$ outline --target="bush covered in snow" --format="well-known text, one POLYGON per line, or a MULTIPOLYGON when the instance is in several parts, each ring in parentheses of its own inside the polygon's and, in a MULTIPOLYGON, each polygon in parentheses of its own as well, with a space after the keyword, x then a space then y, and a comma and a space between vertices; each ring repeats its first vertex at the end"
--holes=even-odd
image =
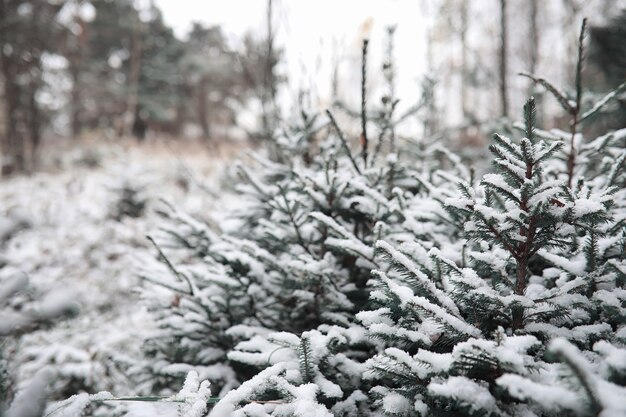
POLYGON ((596 116, 599 105, 583 113, 580 85, 573 100, 544 80, 531 76, 553 93, 573 119, 571 132, 536 129, 534 100, 526 103, 521 139, 495 135, 491 147, 494 170, 478 177, 457 158, 436 144, 414 148, 411 142, 394 143, 393 127, 398 117, 381 111, 378 142, 368 141, 366 101, 363 97, 359 150, 355 152, 330 112, 327 126, 303 112, 304 124, 278 137, 272 159, 257 157, 256 168, 240 167, 239 200, 228 227, 220 231, 171 208, 165 228, 154 237, 164 269, 145 269, 144 278, 157 284, 150 295, 161 332, 145 345, 150 357, 143 372, 154 375, 152 389, 165 389, 191 369, 210 381, 221 399, 208 413, 212 416, 365 416, 369 415, 420 416, 460 415, 473 416, 626 415, 625 323, 626 319, 625 206, 624 142, 626 130, 611 132, 594 140, 584 139, 579 124, 596 116))
MULTIPOLYGON (((24 362, 36 385, 15 395, 13 416, 39 416, 43 411, 42 386, 60 384, 48 364, 60 357, 97 365, 93 383, 80 388, 94 392, 105 383, 118 390, 117 376, 127 377, 128 397, 83 393, 47 408, 52 416, 121 415, 140 411, 128 403, 154 403, 140 414, 226 417, 231 416, 513 416, 626 416, 626 128, 592 139, 584 137, 580 128, 626 88, 626 83, 588 109, 583 109, 580 64, 573 98, 539 77, 527 75, 554 95, 572 121, 569 131, 538 129, 533 98, 526 103, 522 122, 513 126, 520 135, 495 135, 489 148, 494 166, 481 175, 438 142, 402 138, 395 129, 428 101, 399 114, 392 87, 376 109, 367 102, 364 42, 360 112, 339 104, 338 111, 355 116, 359 127, 351 129, 331 111, 319 116, 301 108, 299 118, 277 133, 267 149, 252 154, 252 163, 237 165, 238 180, 212 222, 170 202, 161 209, 162 223, 136 251, 142 258, 140 292, 150 316, 140 315, 143 327, 139 335, 126 317, 111 321, 105 331, 123 327, 127 339, 95 348, 96 352, 111 352, 110 363, 121 363, 121 369, 98 367, 107 361, 86 356, 87 349, 55 349, 53 345, 24 362), (124 350, 142 336, 141 360, 124 350), (148 259, 147 242, 157 257, 148 259)), ((122 184, 114 204, 100 214, 115 228, 133 223, 146 214, 146 195, 132 184, 122 184)), ((13 319, 0 321, 0 331, 18 320, 49 317, 45 306, 29 315, 6 297, 23 288, 23 279, 1 275, 10 269, 0 267, 0 314, 12 314, 13 319)), ((79 372, 66 374, 87 376, 84 365, 58 367, 79 372)), ((386 62, 387 80, 393 84, 391 64, 386 62)))
MULTIPOLYGON (((156 284, 155 291, 147 293, 162 331, 146 342, 145 349, 149 357, 147 373, 157 377, 150 380, 155 390, 171 386, 192 368, 211 381, 216 393, 224 394, 268 365, 279 364, 276 372, 283 377, 294 372, 284 362, 297 363, 311 351, 316 370, 307 377, 323 384, 329 404, 340 401, 345 393, 358 399, 363 396, 358 369, 363 367, 363 361, 377 350, 356 320, 356 314, 368 304, 370 271, 375 265, 373 244, 382 238, 395 242, 404 234, 406 199, 426 189, 421 177, 436 166, 454 165, 457 161, 436 143, 396 145, 421 156, 422 164, 413 166, 415 158, 398 157, 390 141, 398 124, 409 115, 381 111, 377 124, 383 127, 370 148, 363 144, 355 152, 331 112, 323 117, 302 110, 300 119, 276 139, 270 158, 256 154, 253 167, 239 166, 236 207, 223 231, 218 231, 173 208, 167 210, 168 223, 153 237, 165 268, 146 268, 141 276, 156 284), (328 361, 337 352, 342 352, 340 360, 328 361)), ((273 386, 260 396, 272 396, 273 386)), ((284 382, 291 385, 291 376, 284 382)))
MULTIPOLYGON (((163 193, 177 199, 178 204, 193 214, 209 205, 207 194, 197 192, 195 185, 184 189, 178 184, 180 176, 180 158, 174 161, 154 146, 128 149, 120 153, 120 145, 107 144, 102 167, 75 167, 71 170, 4 179, 0 184, 0 200, 7 203, 0 208, 0 328, 1 373, 0 382, 1 403, 7 406, 19 398, 29 404, 37 403, 28 387, 45 390, 41 395, 42 401, 60 400, 81 392, 93 393, 104 390, 131 395, 139 392, 130 370, 141 356, 141 342, 151 330, 152 322, 133 291, 140 282, 137 276, 138 259, 151 256, 152 245, 144 237, 162 221, 154 212, 163 193), (146 208, 139 217, 124 216, 117 219, 112 215, 127 186, 138 190, 137 199, 145 202, 146 208)), ((198 161, 185 156, 186 160, 200 168, 198 161)), ((214 161, 211 169, 219 169, 219 161, 214 161)), ((107 405, 102 414, 111 415, 107 405)))

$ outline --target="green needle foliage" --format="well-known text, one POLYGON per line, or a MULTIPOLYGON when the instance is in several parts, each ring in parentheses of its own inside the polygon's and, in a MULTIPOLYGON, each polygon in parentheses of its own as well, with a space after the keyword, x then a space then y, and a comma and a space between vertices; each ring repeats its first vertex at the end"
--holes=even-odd
MULTIPOLYGON (((237 227, 220 231, 170 208, 167 226, 154 236, 163 267, 146 269, 144 279, 158 285, 149 291, 160 332, 145 345, 150 360, 140 372, 152 376, 149 391, 165 389, 192 368, 211 383, 221 400, 208 412, 213 416, 593 416, 624 415, 626 339, 625 242, 626 197, 623 142, 626 130, 611 132, 596 139, 583 141, 580 132, 543 131, 536 126, 534 99, 525 104, 520 139, 495 134, 490 148, 494 170, 479 177, 440 144, 415 139, 402 141, 394 128, 406 117, 395 115, 397 101, 390 87, 381 111, 371 111, 365 90, 367 46, 363 46, 361 111, 353 111, 340 104, 338 109, 356 116, 358 139, 346 134, 332 109, 323 118, 302 109, 299 120, 276 137, 271 158, 257 157, 255 168, 240 167, 241 182, 237 185, 241 209, 232 215, 237 227)), ((577 96, 582 95, 582 82, 578 76, 577 96)), ((575 117, 583 113, 577 100, 575 117)), ((385 76, 393 77, 387 62, 385 76)))
MULTIPOLYGON (((447 415, 480 416, 624 415, 626 408, 621 398, 626 392, 622 377, 624 369, 608 371, 610 361, 625 357, 624 321, 626 302, 624 287, 624 260, 621 247, 624 237, 623 190, 612 185, 622 179, 623 155, 616 157, 610 145, 605 148, 603 172, 595 166, 579 167, 598 174, 590 181, 580 178, 572 190, 567 185, 567 177, 558 173, 560 142, 543 140, 546 135, 535 130, 534 103, 530 98, 524 109, 525 137, 517 141, 495 134, 491 150, 495 172, 485 174, 477 183, 459 182, 457 196, 444 200, 448 217, 439 220, 450 228, 448 241, 414 241, 393 245, 381 240, 376 243, 380 268, 375 271, 377 289, 370 294, 375 307, 358 315, 372 337, 384 343, 382 351, 369 360, 369 377, 376 385, 369 391, 379 411, 395 416, 434 416, 447 415), (458 239, 465 242, 461 253, 450 250, 458 239), (457 237, 453 230, 461 227, 463 232, 457 237), (461 226, 448 221, 463 219, 461 226)), ((593 165, 592 159, 578 158, 578 162, 593 165)), ((623 137, 624 131, 609 134, 623 137)))

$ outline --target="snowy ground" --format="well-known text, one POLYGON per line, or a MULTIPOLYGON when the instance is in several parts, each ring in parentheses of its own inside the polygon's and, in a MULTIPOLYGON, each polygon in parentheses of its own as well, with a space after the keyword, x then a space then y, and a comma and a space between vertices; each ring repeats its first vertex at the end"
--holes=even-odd
POLYGON ((22 382, 47 364, 55 364, 62 375, 54 389, 56 399, 65 398, 79 390, 94 392, 102 390, 128 392, 128 382, 122 369, 132 362, 140 347, 141 339, 152 326, 135 290, 140 283, 137 277, 138 265, 157 253, 145 237, 157 228, 161 220, 156 212, 164 199, 199 217, 206 217, 215 204, 215 190, 219 189, 219 180, 232 164, 234 150, 208 150, 197 145, 176 151, 171 145, 116 145, 99 143, 79 146, 67 152, 59 151, 46 159, 49 172, 0 180, 0 276, 18 273, 26 274, 33 286, 41 290, 56 289, 72 295, 80 305, 80 315, 48 330, 41 330, 24 337, 19 343, 5 346, 15 373, 22 382), (132 197, 147 203, 140 217, 116 216, 125 187, 136 190, 132 197), (120 362, 119 351, 127 355, 127 364, 120 362), (116 361, 110 360, 112 352, 117 352, 116 361))

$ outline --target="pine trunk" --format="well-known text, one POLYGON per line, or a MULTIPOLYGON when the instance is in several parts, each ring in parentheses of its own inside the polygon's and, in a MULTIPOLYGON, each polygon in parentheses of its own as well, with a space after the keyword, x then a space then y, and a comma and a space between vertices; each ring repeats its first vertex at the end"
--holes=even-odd
POLYGON ((508 103, 507 92, 508 88, 507 73, 507 20, 506 16, 507 6, 507 0, 500 0, 500 39, 499 62, 499 85, 501 105, 501 114, 504 118, 508 116, 508 103))

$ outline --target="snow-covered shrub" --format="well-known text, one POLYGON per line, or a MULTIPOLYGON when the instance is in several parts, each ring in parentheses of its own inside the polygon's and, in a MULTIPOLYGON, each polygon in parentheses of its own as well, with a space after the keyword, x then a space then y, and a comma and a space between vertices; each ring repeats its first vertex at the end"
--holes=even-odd
POLYGON ((119 221, 126 217, 136 218, 143 215, 147 205, 147 199, 144 188, 142 185, 137 184, 132 181, 127 179, 118 187, 114 190, 118 196, 112 205, 110 214, 112 218, 119 221))
MULTIPOLYGON (((7 389, 0 388, 0 392, 11 397, 30 383, 42 368, 53 369, 53 377, 47 385, 48 401, 63 399, 80 392, 92 393, 105 390, 126 395, 136 395, 138 385, 128 370, 141 358, 141 342, 151 329, 152 321, 145 310, 137 302, 137 294, 132 291, 138 285, 137 268, 138 260, 150 256, 153 248, 144 236, 162 221, 150 205, 163 195, 175 196, 176 203, 194 213, 197 206, 206 207, 208 198, 205 194, 183 192, 176 183, 178 166, 143 150, 134 148, 123 154, 108 151, 106 163, 101 169, 48 173, 42 172, 32 176, 7 179, 0 184, 0 200, 8 203, 0 209, 0 223, 7 224, 26 219, 31 226, 9 234, 9 239, 0 245, 0 287, 14 278, 28 277, 28 286, 10 297, 0 311, 24 313, 36 307, 38 303, 29 301, 30 308, 23 301, 38 299, 53 290, 52 295, 61 293, 79 306, 80 313, 70 320, 64 320, 52 326, 39 325, 31 332, 0 339, 4 361, 7 389), (127 181, 141 186, 140 191, 148 205, 143 216, 135 218, 127 217, 120 222, 110 217, 110 209, 119 196, 116 189, 127 181)), ((0 326, 7 322, 4 316, 0 320, 0 326)))
MULTIPOLYGON (((158 310, 165 338, 153 338, 146 347, 156 347, 160 358, 167 357, 170 364, 180 363, 213 366, 216 373, 227 372, 222 378, 232 378, 241 371, 219 369, 226 360, 226 354, 238 340, 266 336, 269 331, 285 331, 297 334, 322 325, 349 327, 368 297, 367 283, 372 265, 372 243, 383 236, 393 240, 394 225, 403 221, 401 211, 406 189, 420 187, 419 181, 408 176, 395 157, 380 158, 374 163, 346 155, 341 140, 332 134, 307 165, 295 154, 285 155, 282 162, 263 160, 255 171, 242 166, 240 170, 243 180, 239 187, 244 214, 237 217, 241 229, 223 235, 173 209, 169 214, 173 225, 154 236, 168 269, 159 274, 154 270, 144 273, 145 278, 171 290, 158 310), (170 263, 167 258, 185 257, 187 261, 170 263)), ((186 371, 167 365, 162 370, 186 371)), ((232 386, 235 380, 221 382, 232 386)), ((214 375, 213 384, 220 387, 214 375)))
POLYGON ((598 107, 582 112, 580 86, 573 101, 544 81, 531 76, 554 93, 573 119, 571 132, 536 130, 534 100, 528 100, 521 127, 525 137, 519 140, 496 135, 490 148, 495 169, 477 178, 458 158, 438 147, 394 148, 382 122, 380 140, 389 138, 389 146, 368 146, 365 108, 361 114, 360 153, 355 154, 330 112, 330 130, 321 129, 310 119, 278 140, 273 160, 257 157, 257 169, 241 168, 239 208, 225 233, 172 209, 169 224, 155 239, 163 269, 146 268, 145 279, 157 283, 159 304, 154 307, 161 330, 147 344, 152 361, 147 372, 156 375, 152 389, 161 389, 172 383, 167 380, 195 368, 218 389, 221 399, 209 413, 213 416, 477 416, 626 415, 624 366, 626 321, 624 206, 626 202, 623 145, 626 129, 586 142, 578 130, 580 122, 591 118, 598 107))
POLYGON ((373 242, 383 238, 395 242, 410 235, 404 227, 407 198, 431 193, 431 187, 443 180, 433 172, 443 164, 452 165, 458 161, 437 143, 392 143, 397 123, 407 118, 407 114, 397 115, 389 108, 385 111, 367 111, 375 116, 376 135, 369 145, 364 130, 356 152, 333 115, 315 116, 303 111, 299 122, 278 137, 272 148, 272 158, 254 155, 254 167, 239 166, 238 198, 225 232, 198 221, 173 208, 166 210, 169 221, 153 238, 163 264, 160 269, 147 267, 142 274, 145 280, 158 284, 146 297, 150 297, 161 330, 146 342, 148 374, 156 376, 147 389, 160 390, 191 369, 197 370, 222 395, 262 369, 263 386, 245 394, 245 385, 228 397, 231 405, 222 404, 222 409, 247 404, 246 409, 260 406, 252 400, 293 398, 295 392, 307 392, 312 401, 319 395, 324 399, 321 408, 349 415, 360 409, 368 388, 361 381, 365 360, 377 350, 365 334, 365 329, 355 322, 355 315, 368 304, 370 271, 375 266, 373 242))
POLYGON ((586 112, 582 111, 579 63, 576 97, 571 100, 542 78, 530 77, 553 93, 572 118, 570 133, 555 129, 549 132, 535 129, 533 99, 525 105, 525 122, 517 125, 526 136, 519 141, 496 135, 490 148, 496 172, 484 174, 479 181, 458 181, 458 192, 442 202, 447 214, 438 221, 450 230, 451 241, 417 240, 399 245, 377 241, 377 252, 387 263, 375 272, 378 289, 371 294, 375 307, 358 315, 372 337, 382 341, 384 350, 370 360, 367 377, 377 384, 371 391, 377 409, 388 415, 541 416, 593 416, 626 415, 626 381, 624 377, 626 305, 624 250, 625 246, 624 175, 626 129, 609 133, 589 142, 578 131, 580 122, 591 118, 615 94, 611 93, 586 112), (449 250, 462 242, 462 251, 449 250))
MULTIPOLYGON (((371 390, 381 410, 390 415, 438 415, 447 411, 469 416, 510 415, 588 415, 624 413, 622 367, 608 371, 607 357, 623 357, 623 331, 625 306, 623 244, 623 196, 612 184, 623 179, 624 154, 615 158, 604 155, 610 168, 590 182, 577 173, 592 171, 580 163, 575 172, 576 188, 567 188, 567 173, 549 169, 563 145, 560 141, 547 142, 538 138, 533 130, 534 108, 532 99, 526 106, 526 137, 518 142, 496 134, 492 148, 496 172, 485 174, 478 183, 460 182, 458 196, 444 201, 450 216, 465 219, 463 228, 467 246, 465 254, 445 252, 437 242, 414 241, 395 247, 382 240, 375 245, 388 264, 375 272, 378 288, 371 297, 377 308, 358 314, 372 336, 384 342, 384 351, 370 359, 368 375, 378 385, 371 390)), ((441 219, 451 224, 452 217, 441 219)))

